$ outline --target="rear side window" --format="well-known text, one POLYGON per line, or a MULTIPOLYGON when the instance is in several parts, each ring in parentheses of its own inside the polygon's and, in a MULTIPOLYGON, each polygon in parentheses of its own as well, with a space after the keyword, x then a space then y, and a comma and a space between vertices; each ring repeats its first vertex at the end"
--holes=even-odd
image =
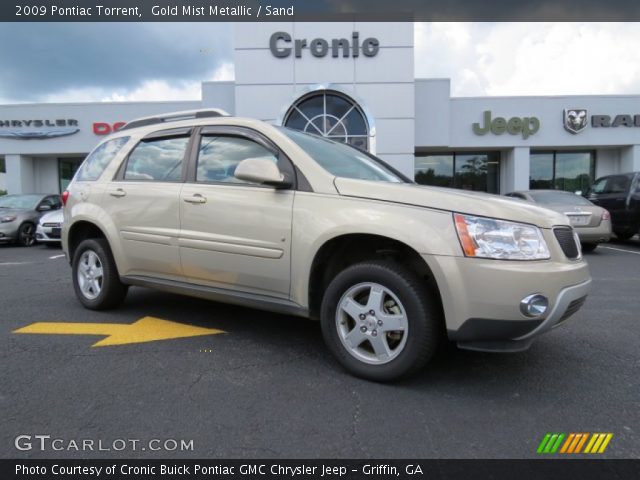
POLYGON ((105 142, 100 145, 89 154, 79 169, 75 177, 75 181, 94 181, 98 179, 110 162, 127 142, 130 137, 120 137, 105 142))
POLYGON ((607 177, 598 180, 592 187, 592 192, 597 194, 601 193, 605 194, 620 193, 626 193, 628 189, 631 180, 628 176, 622 175, 615 176, 607 177))
POLYGON ((165 182, 173 182, 180 181, 182 177, 182 167, 189 136, 182 137, 159 138, 141 141, 129 155, 124 175, 124 180, 160 181, 165 182))

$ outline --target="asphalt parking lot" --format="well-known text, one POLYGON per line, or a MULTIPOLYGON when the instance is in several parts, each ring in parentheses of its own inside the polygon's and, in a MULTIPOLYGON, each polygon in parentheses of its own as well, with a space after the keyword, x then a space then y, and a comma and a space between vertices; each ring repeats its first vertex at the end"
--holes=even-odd
POLYGON ((5 458, 437 458, 536 458, 536 449, 545 432, 611 432, 614 436, 603 457, 612 458, 640 458, 640 239, 613 243, 587 256, 594 280, 593 291, 582 310, 563 326, 540 338, 527 353, 489 354, 446 348, 418 377, 400 383, 383 385, 356 379, 343 372, 324 347, 318 324, 308 321, 132 287, 124 305, 119 310, 97 313, 83 309, 74 297, 69 267, 58 248, 0 246, 0 407, 2 414, 0 457, 5 458), (145 316, 223 330, 225 334, 91 348, 102 337, 85 335, 17 334, 11 332, 36 322, 62 322, 130 324, 145 316), (145 447, 150 439, 192 442, 191 450, 152 451, 145 447), (34 435, 50 435, 63 450, 39 449, 34 435), (32 449, 17 450, 14 442, 19 435, 31 435, 32 449), (76 451, 70 441, 95 440, 94 450, 76 451), (117 439, 127 439, 126 449, 115 448, 117 439), (98 441, 112 450, 96 451, 98 441), (140 441, 133 450, 131 439, 140 441))

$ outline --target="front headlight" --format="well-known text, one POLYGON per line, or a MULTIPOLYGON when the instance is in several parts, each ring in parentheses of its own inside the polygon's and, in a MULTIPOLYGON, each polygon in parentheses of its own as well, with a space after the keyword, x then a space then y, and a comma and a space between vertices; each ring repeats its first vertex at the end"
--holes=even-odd
POLYGON ((511 260, 534 260, 549 259, 550 255, 547 245, 539 228, 531 225, 489 218, 454 213, 454 222, 465 256, 472 257, 511 260))
POLYGON ((12 222, 16 220, 17 216, 13 215, 8 215, 0 217, 0 223, 8 223, 12 222))

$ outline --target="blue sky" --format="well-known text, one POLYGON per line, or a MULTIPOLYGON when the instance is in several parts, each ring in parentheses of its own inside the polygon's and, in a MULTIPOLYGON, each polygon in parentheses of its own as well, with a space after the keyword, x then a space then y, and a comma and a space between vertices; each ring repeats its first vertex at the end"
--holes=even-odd
MULTIPOLYGON (((199 99, 201 80, 233 80, 233 25, 221 23, 51 23, 28 24, 0 24, 0 103, 199 99)), ((424 23, 415 25, 415 69, 417 77, 448 77, 452 79, 452 93, 456 96, 495 95, 640 94, 640 23, 424 23)))

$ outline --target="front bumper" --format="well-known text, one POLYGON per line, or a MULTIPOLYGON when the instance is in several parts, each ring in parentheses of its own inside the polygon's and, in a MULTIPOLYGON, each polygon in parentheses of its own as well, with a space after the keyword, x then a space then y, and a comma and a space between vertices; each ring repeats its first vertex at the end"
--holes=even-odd
POLYGON ((14 242, 17 238, 19 226, 14 220, 14 222, 0 223, 0 243, 14 242))
POLYGON ((39 224, 36 230, 36 238, 37 242, 42 243, 60 243, 61 241, 60 227, 44 227, 39 224), (54 229, 57 228, 57 230, 54 229))
POLYGON ((526 324, 522 320, 506 321, 502 332, 498 327, 494 332, 496 338, 487 340, 476 339, 466 340, 461 339, 457 340, 458 347, 472 350, 502 352, 513 352, 527 350, 537 336, 561 324, 582 307, 590 290, 591 279, 580 284, 565 288, 560 293, 550 313, 543 320, 525 320, 526 324), (519 333, 529 328, 529 331, 512 339, 514 324, 520 324, 524 327, 519 333))
POLYGON ((437 281, 442 300, 448 336, 462 348, 489 351, 519 351, 528 348, 534 338, 562 322, 580 308, 589 291, 591 281, 587 263, 583 260, 505 261, 449 256, 424 256, 425 260, 431 268, 437 281), (536 318, 527 317, 520 310, 520 301, 531 294, 540 294, 548 298, 549 306, 544 314, 536 318))

